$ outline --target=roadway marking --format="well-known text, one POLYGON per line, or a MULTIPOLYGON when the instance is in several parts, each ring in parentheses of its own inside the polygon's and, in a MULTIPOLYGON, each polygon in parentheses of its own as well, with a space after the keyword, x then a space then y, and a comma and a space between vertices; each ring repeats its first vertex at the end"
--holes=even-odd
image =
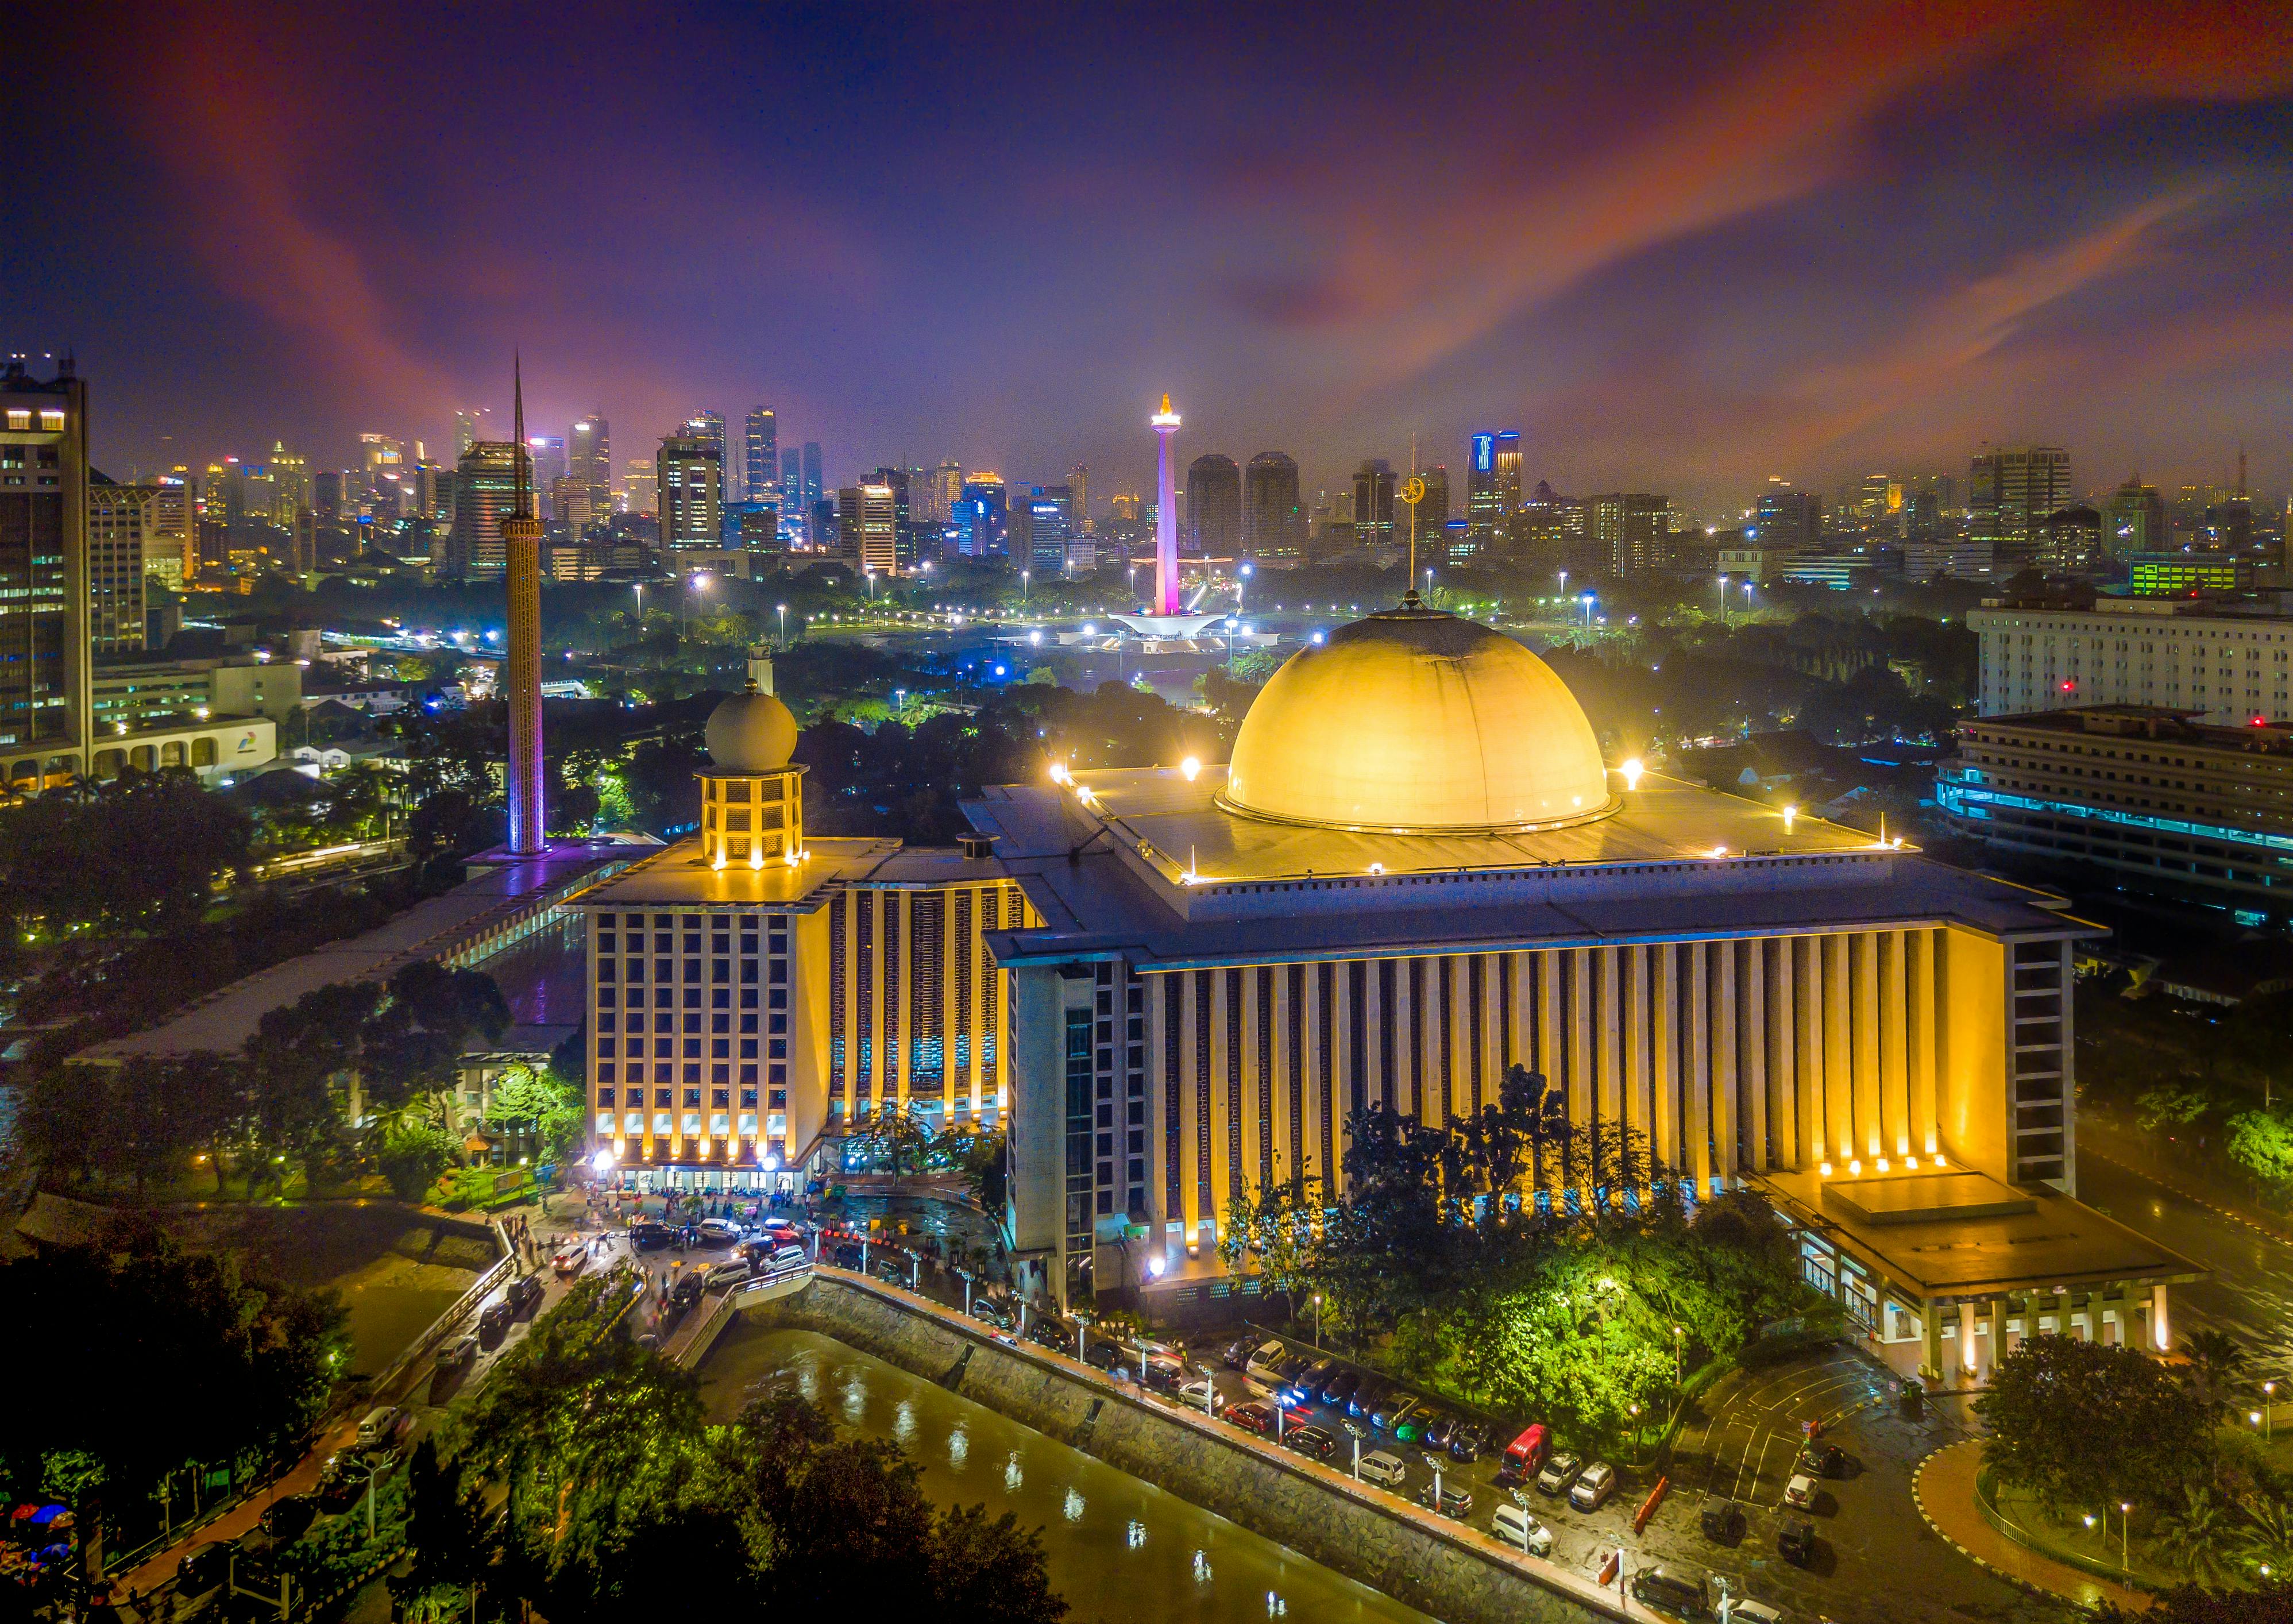
POLYGON ((2175 1195, 2279 1245, 2293 1244, 2286 1235, 2265 1227, 2255 1220, 2219 1206, 2203 1197, 2129 1165, 2100 1149, 2090 1141, 2080 1148, 2082 1154, 2089 1154, 2110 1163, 2129 1175, 2175 1195))

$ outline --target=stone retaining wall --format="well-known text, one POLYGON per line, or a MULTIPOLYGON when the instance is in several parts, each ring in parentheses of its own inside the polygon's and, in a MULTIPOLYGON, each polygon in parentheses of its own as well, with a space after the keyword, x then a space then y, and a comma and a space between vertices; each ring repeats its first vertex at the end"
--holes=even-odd
POLYGON ((1032 1345, 999 1343, 985 1328, 898 1289, 848 1272, 822 1268, 804 1289, 737 1311, 751 1323, 817 1332, 936 1383, 1451 1624, 1584 1624, 1584 1620, 1655 1618, 1576 1573, 1511 1551, 1478 1531, 1414 1507, 1223 1424, 1119 1390, 1092 1369, 1032 1345))

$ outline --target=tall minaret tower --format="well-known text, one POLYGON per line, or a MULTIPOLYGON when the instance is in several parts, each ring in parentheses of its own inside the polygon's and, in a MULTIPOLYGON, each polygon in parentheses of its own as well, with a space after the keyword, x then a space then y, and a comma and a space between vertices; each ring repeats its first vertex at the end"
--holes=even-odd
POLYGON ((1171 440, 1180 426, 1180 417, 1172 410, 1169 394, 1163 395, 1161 410, 1149 418, 1158 438, 1155 599, 1151 611, 1157 615, 1175 615, 1183 612, 1180 602, 1174 472, 1171 457, 1171 440))
POLYGON ((517 855, 539 854, 546 847, 546 829, 539 611, 541 529, 528 482, 529 451, 523 428, 522 358, 515 369, 514 500, 511 511, 501 522, 506 557, 507 617, 506 684, 509 743, 506 784, 509 816, 509 850, 517 855))

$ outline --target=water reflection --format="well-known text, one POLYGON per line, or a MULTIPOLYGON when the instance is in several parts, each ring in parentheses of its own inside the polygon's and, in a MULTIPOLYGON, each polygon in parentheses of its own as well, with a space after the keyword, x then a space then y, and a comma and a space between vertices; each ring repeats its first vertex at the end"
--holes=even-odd
POLYGON ((1052 1584, 1072 1601, 1076 1621, 1117 1617, 1244 1624, 1296 1612, 1322 1624, 1430 1624, 1422 1615, 1226 1521, 934 1385, 827 1339, 809 1333, 730 1328, 702 1369, 703 1395, 713 1419, 729 1419, 751 1396, 775 1391, 834 1394, 838 1419, 866 1436, 896 1437, 924 1466, 923 1489, 939 1504, 984 1504, 990 1517, 1011 1510, 1024 1527, 1041 1529, 1052 1584))

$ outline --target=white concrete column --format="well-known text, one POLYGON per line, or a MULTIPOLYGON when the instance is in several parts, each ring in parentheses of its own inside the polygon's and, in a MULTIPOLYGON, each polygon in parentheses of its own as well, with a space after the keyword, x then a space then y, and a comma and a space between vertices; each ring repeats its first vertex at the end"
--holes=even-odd
POLYGON ((1979 1360, 1976 1344, 1976 1315, 1973 1300, 1963 1299, 1959 1305, 1959 1352, 1958 1366, 1967 1378, 1973 1379, 1979 1372, 1979 1360))
POLYGON ((2152 1350, 2160 1353, 2170 1352, 2172 1347, 2167 1284, 2161 1282, 2153 1286, 2151 1295, 2150 1334, 2152 1350))
POLYGON ((1751 1167, 1755 1172, 1766 1172, 1770 1163, 1767 1059, 1770 1042, 1765 972, 1767 943, 1755 939, 1741 944, 1737 999, 1740 1061, 1738 1092, 1739 1108, 1748 1118, 1745 1138, 1751 1167))
POLYGON ((1717 1038, 1710 1016, 1710 944, 1700 941, 1688 945, 1682 974, 1684 1003, 1688 1026, 1681 1070, 1682 1130, 1685 1142, 1681 1174, 1692 1180, 1698 1199, 1708 1194, 1712 1161, 1710 1144, 1711 1100, 1714 1085, 1713 1052, 1717 1038))
POLYGON ((1710 983, 1712 1082, 1710 1092, 1714 1162, 1712 1171, 1725 1179, 1733 1176, 1738 1165, 1738 1031, 1737 967, 1740 943, 1719 942, 1711 948, 1713 975, 1710 983))
POLYGON ((1622 1106, 1623 1084, 1618 1011, 1621 1000, 1619 948, 1612 946, 1594 950, 1593 956, 1598 967, 1598 1009, 1595 1019, 1595 1048, 1600 1108, 1604 1120, 1615 1120, 1622 1106))

